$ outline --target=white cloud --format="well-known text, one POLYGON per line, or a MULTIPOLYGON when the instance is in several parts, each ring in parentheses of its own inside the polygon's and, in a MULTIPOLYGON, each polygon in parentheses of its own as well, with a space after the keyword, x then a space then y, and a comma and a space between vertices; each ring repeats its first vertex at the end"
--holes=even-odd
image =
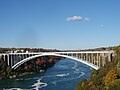
POLYGON ((80 16, 71 16, 73 17, 69 17, 68 16, 67 21, 73 21, 82 20, 82 17, 80 16))
POLYGON ((83 21, 88 21, 90 19, 88 17, 76 16, 72 16, 70 17, 69 17, 65 20, 70 21, 80 21, 85 20, 83 21))

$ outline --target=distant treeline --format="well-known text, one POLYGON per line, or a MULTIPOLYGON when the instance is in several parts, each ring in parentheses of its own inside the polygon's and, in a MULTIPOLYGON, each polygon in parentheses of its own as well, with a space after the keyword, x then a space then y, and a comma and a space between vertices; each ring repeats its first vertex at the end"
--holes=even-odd
POLYGON ((30 52, 59 52, 61 50, 54 49, 50 49, 36 48, 0 48, 0 53, 4 53, 12 51, 12 52, 16 51, 21 52, 27 52, 25 51, 30 52))
POLYGON ((83 49, 69 50, 63 50, 51 49, 37 48, 0 48, 0 53, 4 53, 12 51, 16 51, 21 52, 22 51, 23 52, 27 52, 25 51, 30 52, 62 52, 60 51, 65 52, 75 51, 73 52, 77 51, 75 52, 80 51, 96 51, 109 50, 113 50, 118 46, 115 46, 111 47, 103 47, 91 49, 87 49, 81 50, 83 49))

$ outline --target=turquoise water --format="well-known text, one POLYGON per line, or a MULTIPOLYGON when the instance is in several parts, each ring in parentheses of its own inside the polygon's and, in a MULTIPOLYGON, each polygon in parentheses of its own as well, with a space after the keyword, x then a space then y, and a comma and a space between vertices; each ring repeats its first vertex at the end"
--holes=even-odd
POLYGON ((47 70, 47 71, 41 74, 42 73, 37 73, 30 75, 23 76, 12 79, 8 79, 0 80, 0 90, 6 90, 4 89, 11 90, 27 90, 25 89, 30 90, 74 90, 75 88, 75 87, 80 80, 85 79, 89 79, 91 70, 91 68, 79 62, 69 59, 65 58, 67 59, 62 60, 58 62, 52 67, 48 69, 47 70))

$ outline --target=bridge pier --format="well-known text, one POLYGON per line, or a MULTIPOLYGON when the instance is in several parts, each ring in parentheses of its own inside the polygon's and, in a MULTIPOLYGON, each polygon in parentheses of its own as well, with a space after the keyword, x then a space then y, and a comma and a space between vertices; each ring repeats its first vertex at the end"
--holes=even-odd
POLYGON ((99 60, 99 67, 101 67, 101 54, 100 53, 98 58, 99 60))
POLYGON ((108 53, 108 61, 111 61, 111 53, 108 53))
POLYGON ((94 54, 94 63, 93 64, 97 65, 96 62, 96 58, 94 54))
POLYGON ((102 57, 102 66, 104 66, 106 62, 105 59, 105 54, 103 52, 102 57))
POLYGON ((88 53, 86 53, 86 61, 89 62, 88 53))
POLYGON ((94 57, 92 52, 91 59, 92 60, 91 63, 94 64, 94 57))
POLYGON ((11 68, 13 65, 13 55, 11 53, 11 68))
POLYGON ((9 55, 7 55, 8 59, 7 62, 8 60, 7 64, 8 62, 8 67, 9 65, 9 55))
POLYGON ((86 60, 86 56, 84 55, 83 55, 83 60, 87 61, 86 60))
POLYGON ((88 58, 88 62, 90 62, 91 58, 89 54, 88 58))
POLYGON ((97 66, 99 66, 98 54, 98 52, 96 56, 97 66))

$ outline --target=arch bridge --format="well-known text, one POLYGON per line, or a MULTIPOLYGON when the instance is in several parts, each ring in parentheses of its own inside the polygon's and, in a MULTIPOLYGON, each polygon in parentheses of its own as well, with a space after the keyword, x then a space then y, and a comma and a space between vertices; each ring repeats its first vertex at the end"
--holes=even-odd
POLYGON ((91 67, 96 70, 97 70, 102 66, 104 66, 107 62, 108 61, 112 61, 112 57, 114 56, 114 51, 81 51, 79 52, 44 52, 28 53, 4 53, 0 54, 0 55, 4 61, 5 61, 8 66, 9 66, 13 69, 15 69, 24 63, 35 58, 43 56, 58 56, 72 59, 87 65, 91 67))

